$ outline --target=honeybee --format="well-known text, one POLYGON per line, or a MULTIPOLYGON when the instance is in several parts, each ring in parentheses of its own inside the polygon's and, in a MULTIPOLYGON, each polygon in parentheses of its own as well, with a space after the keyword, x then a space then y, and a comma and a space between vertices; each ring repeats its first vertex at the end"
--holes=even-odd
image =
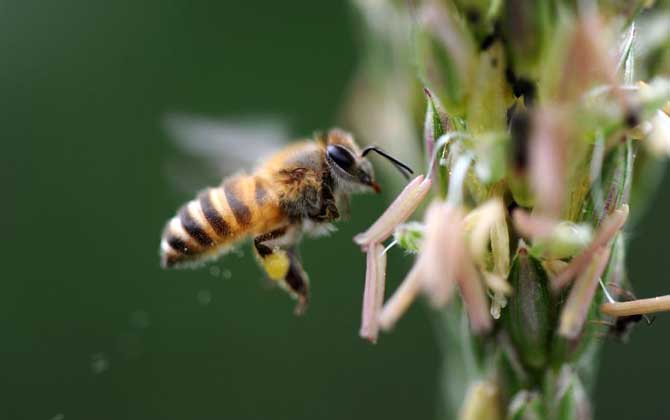
POLYGON ((326 135, 316 134, 312 139, 291 144, 263 161, 250 175, 244 173, 225 178, 220 186, 205 189, 193 200, 184 205, 165 226, 160 245, 161 266, 167 268, 199 265, 204 260, 216 258, 234 245, 249 237, 253 237, 253 250, 257 260, 269 279, 275 282, 297 300, 295 314, 302 314, 309 304, 309 279, 302 266, 297 248, 303 233, 319 234, 330 230, 333 222, 337 221, 348 204, 350 193, 380 192, 371 163, 366 156, 372 150, 392 162, 406 178, 413 172, 410 167, 375 146, 360 148, 349 133, 339 129, 332 129, 326 135))

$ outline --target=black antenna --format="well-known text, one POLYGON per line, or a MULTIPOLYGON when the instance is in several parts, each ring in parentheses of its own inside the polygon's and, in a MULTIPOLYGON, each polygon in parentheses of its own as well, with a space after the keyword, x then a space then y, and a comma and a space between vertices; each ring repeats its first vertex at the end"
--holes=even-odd
POLYGON ((382 156, 386 158, 393 163, 396 168, 401 172, 406 179, 410 179, 410 175, 414 173, 412 169, 407 165, 394 157, 390 155, 382 149, 377 146, 372 145, 367 147, 361 152, 361 156, 364 157, 371 151, 374 151, 382 156))

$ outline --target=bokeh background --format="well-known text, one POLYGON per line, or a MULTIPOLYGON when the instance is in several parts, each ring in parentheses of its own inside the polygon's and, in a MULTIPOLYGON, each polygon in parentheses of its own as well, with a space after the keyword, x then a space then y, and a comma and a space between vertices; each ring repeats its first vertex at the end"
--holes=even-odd
MULTIPOLYGON (((437 411, 439 359, 427 309, 417 304, 391 335, 384 335, 376 347, 357 338, 365 261, 350 238, 372 221, 391 197, 358 197, 353 204, 353 218, 332 237, 303 243, 304 263, 312 278, 314 302, 304 318, 292 316, 292 302, 281 292, 267 288, 246 247, 215 264, 214 269, 168 272, 159 269, 157 251, 162 225, 190 195, 175 190, 166 177, 166 162, 178 155, 160 124, 165 113, 179 111, 218 117, 280 114, 298 135, 335 124, 358 58, 355 20, 348 2, 278 1, 96 0, 63 0, 56 2, 17 0, 0 2, 0 174, 3 188, 0 302, 0 418, 42 420, 101 419, 432 419, 437 411)), ((597 419, 664 418, 667 404, 667 378, 670 374, 670 317, 662 314, 652 327, 638 326, 629 345, 607 344, 597 390, 597 419)), ((666 181, 643 222, 632 229, 631 272, 638 296, 668 293, 670 205, 666 181)), ((410 261, 396 252, 389 265, 390 289, 397 284, 410 261)))

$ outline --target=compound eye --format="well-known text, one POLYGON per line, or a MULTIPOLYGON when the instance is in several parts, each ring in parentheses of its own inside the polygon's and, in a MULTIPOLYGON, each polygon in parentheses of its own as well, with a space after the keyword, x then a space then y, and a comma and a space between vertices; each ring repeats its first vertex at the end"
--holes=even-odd
POLYGON ((338 165, 342 169, 347 172, 353 167, 355 163, 355 159, 349 151, 343 147, 336 145, 328 145, 327 148, 327 153, 330 159, 338 165))

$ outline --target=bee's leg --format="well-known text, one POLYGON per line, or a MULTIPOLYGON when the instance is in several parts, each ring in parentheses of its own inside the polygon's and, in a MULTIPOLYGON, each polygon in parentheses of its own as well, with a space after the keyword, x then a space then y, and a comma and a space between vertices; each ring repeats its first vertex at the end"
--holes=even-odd
POLYGON ((623 296, 626 300, 635 300, 638 298, 629 290, 627 290, 611 282, 606 284, 606 286, 615 294, 619 297, 623 296))
POLYGON ((290 249, 288 253, 290 261, 289 269, 287 274, 283 281, 292 294, 296 295, 298 302, 294 310, 295 315, 303 315, 309 304, 309 279, 301 264, 300 259, 295 249, 290 249))
POLYGON ((348 220, 350 216, 350 199, 348 194, 344 193, 338 193, 335 198, 337 204, 337 208, 339 208, 341 217, 345 220, 348 220))
POLYGON ((331 186, 327 183, 323 184, 321 198, 321 204, 316 213, 310 217, 311 219, 317 222, 331 222, 340 218, 340 213, 337 206, 337 201, 334 195, 331 186))
POLYGON ((276 282, 299 301, 294 311, 298 315, 303 314, 307 307, 309 297, 308 278, 303 269, 298 255, 294 245, 295 239, 295 233, 288 227, 284 227, 259 236, 254 239, 254 250, 263 269, 271 280, 276 282))
POLYGON ((655 320, 656 318, 656 316, 652 315, 653 316, 643 315, 642 316, 648 326, 651 326, 655 320))

